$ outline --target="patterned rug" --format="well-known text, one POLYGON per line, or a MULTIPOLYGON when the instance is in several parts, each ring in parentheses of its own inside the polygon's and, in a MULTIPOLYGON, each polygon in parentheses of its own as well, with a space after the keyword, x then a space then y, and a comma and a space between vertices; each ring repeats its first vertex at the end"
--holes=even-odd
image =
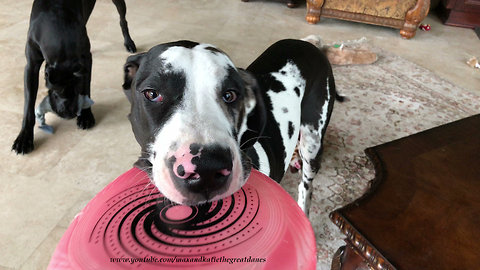
MULTIPOLYGON (((373 164, 365 157, 364 149, 416 133, 420 131, 460 119, 480 112, 480 97, 470 93, 444 80, 431 72, 404 59, 378 49, 371 49, 379 55, 378 61, 372 65, 358 66, 334 66, 334 74, 338 92, 348 97, 348 100, 342 103, 336 103, 324 143, 324 153, 322 159, 322 169, 315 179, 310 218, 317 240, 317 269, 329 269, 334 252, 343 244, 344 237, 327 216, 330 212, 351 202, 362 195, 366 191, 369 181, 374 178, 373 164)), ((300 175, 288 173, 282 181, 282 185, 295 199, 297 196, 297 186, 300 180, 300 175)))

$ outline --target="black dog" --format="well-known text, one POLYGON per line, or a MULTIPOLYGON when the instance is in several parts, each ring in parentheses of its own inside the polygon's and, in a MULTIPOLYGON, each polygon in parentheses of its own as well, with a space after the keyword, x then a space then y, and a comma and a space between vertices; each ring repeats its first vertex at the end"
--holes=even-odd
MULTIPOLYGON (((38 89, 38 79, 40 66, 45 60, 45 78, 49 96, 42 102, 43 110, 53 111, 62 118, 71 119, 77 116, 77 127, 84 129, 88 129, 96 123, 89 105, 92 58, 90 51, 90 43, 86 29, 86 24, 95 4, 96 0, 35 0, 32 7, 30 22, 26 46, 26 54, 27 62, 24 75, 24 114, 22 128, 12 147, 17 154, 25 154, 33 151, 33 145, 35 118, 34 108, 38 89)), ((112 0, 120 15, 120 23, 124 39, 124 45, 129 52, 136 52, 136 47, 128 32, 127 22, 125 18, 126 8, 124 0, 112 0)))
POLYGON ((135 165, 149 173, 154 183, 165 196, 175 202, 185 204, 196 204, 223 198, 238 190, 247 180, 252 166, 279 182, 287 169, 297 144, 303 164, 303 176, 299 188, 298 204, 308 214, 312 190, 312 181, 320 167, 320 159, 322 151, 322 141, 329 121, 335 99, 342 100, 336 93, 334 79, 328 59, 320 50, 311 44, 300 40, 282 40, 271 46, 245 70, 236 68, 227 55, 211 45, 185 41, 162 44, 154 47, 146 53, 130 56, 125 65, 125 92, 131 103, 131 112, 129 116, 135 136, 142 148, 142 155, 135 165))

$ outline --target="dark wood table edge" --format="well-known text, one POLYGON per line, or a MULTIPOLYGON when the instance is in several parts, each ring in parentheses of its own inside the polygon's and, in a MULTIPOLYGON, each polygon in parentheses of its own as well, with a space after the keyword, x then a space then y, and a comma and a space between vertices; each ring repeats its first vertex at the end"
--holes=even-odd
POLYGON ((335 254, 332 263, 332 269, 336 270, 342 269, 342 265, 348 256, 357 267, 365 266, 364 267, 380 269, 392 270, 396 269, 358 230, 354 228, 348 220, 341 215, 340 210, 347 209, 353 207, 358 206, 360 202, 375 192, 376 188, 383 178, 384 172, 384 168, 380 157, 375 150, 376 146, 365 149, 365 153, 374 165, 375 175, 374 179, 369 181, 369 186, 366 193, 351 203, 330 213, 329 217, 336 226, 338 226, 341 231, 346 237, 347 246, 342 246, 335 254))
POLYGON ((380 183, 381 183, 385 173, 383 162, 376 149, 380 147, 395 143, 399 140, 405 139, 419 134, 428 133, 442 127, 456 125, 459 121, 466 120, 470 120, 476 117, 480 117, 480 114, 475 114, 446 124, 435 127, 388 142, 364 149, 364 151, 373 164, 375 172, 375 177, 369 181, 369 186, 366 192, 360 197, 353 202, 331 212, 329 216, 333 223, 338 226, 341 231, 346 237, 345 241, 346 245, 339 248, 333 257, 331 270, 350 269, 356 269, 355 264, 360 269, 379 269, 396 270, 396 268, 356 229, 353 226, 341 213, 342 210, 346 210, 353 207, 357 207, 361 202, 373 194, 380 183), (348 259, 354 263, 346 267, 342 264, 348 259))

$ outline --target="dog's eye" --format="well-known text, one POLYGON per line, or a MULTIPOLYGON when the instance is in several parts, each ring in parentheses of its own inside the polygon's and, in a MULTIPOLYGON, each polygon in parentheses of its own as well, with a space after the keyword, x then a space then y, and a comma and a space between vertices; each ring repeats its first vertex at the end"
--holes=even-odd
POLYGON ((143 91, 144 97, 153 102, 159 102, 163 101, 163 96, 159 94, 158 90, 150 89, 146 89, 148 90, 143 91))
POLYGON ((230 103, 234 102, 237 98, 237 94, 235 90, 234 90, 231 89, 224 92, 222 97, 224 102, 229 103, 230 103))

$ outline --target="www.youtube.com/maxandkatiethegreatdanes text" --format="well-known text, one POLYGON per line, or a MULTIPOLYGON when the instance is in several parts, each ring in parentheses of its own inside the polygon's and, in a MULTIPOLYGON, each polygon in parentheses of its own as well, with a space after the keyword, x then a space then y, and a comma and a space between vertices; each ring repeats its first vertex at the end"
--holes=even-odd
POLYGON ((127 263, 131 264, 138 263, 226 263, 230 264, 239 263, 262 263, 266 262, 266 258, 258 258, 250 256, 248 257, 234 258, 222 256, 221 257, 213 256, 207 257, 203 256, 197 257, 176 257, 178 256, 170 257, 160 257, 149 256, 141 258, 110 258, 110 263, 127 263))

